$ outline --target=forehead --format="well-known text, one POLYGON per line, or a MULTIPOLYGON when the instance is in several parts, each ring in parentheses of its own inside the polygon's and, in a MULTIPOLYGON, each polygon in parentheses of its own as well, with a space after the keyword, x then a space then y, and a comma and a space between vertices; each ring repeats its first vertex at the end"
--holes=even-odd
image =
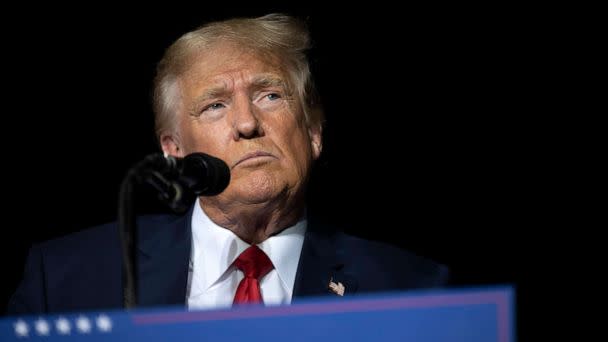
POLYGON ((267 55, 237 46, 233 43, 221 42, 208 46, 203 50, 193 54, 189 60, 189 65, 182 77, 183 83, 187 91, 196 89, 190 89, 222 84, 227 85, 237 82, 245 82, 250 81, 258 75, 262 74, 275 75, 276 77, 284 79, 283 67, 278 58, 270 55, 267 55))

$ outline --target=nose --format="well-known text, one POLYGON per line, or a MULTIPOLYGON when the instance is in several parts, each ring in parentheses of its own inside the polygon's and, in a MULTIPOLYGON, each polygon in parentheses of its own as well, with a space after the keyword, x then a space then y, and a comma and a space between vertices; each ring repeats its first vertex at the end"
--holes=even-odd
POLYGON ((246 139, 250 139, 261 136, 263 135, 263 131, 259 121, 258 114, 254 106, 248 98, 239 98, 235 103, 232 115, 233 117, 234 137, 236 141, 242 138, 246 139))

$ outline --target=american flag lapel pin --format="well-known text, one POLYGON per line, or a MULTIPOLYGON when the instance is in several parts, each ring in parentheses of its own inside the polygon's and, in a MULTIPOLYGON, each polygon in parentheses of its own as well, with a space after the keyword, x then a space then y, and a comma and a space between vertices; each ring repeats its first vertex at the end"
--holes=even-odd
POLYGON ((344 285, 340 282, 337 283, 333 282, 333 278, 332 276, 328 285, 329 289, 337 295, 342 296, 344 295, 345 289, 344 285))

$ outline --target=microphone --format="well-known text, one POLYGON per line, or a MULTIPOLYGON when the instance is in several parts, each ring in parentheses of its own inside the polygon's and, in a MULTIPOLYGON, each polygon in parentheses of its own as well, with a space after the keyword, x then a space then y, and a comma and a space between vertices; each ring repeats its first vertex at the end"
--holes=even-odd
POLYGON ((196 152, 182 158, 153 154, 148 156, 134 168, 134 176, 136 181, 141 184, 148 184, 156 190, 159 200, 168 204, 170 208, 177 212, 182 212, 189 207, 188 201, 194 196, 212 196, 220 194, 228 185, 230 181, 230 170, 226 163, 220 159, 204 153, 196 152))
POLYGON ((191 191, 198 196, 212 196, 220 194, 228 185, 230 180, 230 170, 226 163, 222 160, 207 154, 198 152, 187 155, 183 158, 178 158, 171 156, 166 156, 166 172, 169 179, 174 179, 180 185, 191 191))

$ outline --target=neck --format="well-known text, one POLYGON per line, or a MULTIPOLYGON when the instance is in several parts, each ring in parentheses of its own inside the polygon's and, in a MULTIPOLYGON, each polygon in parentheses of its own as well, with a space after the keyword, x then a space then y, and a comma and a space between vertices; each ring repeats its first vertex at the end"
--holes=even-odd
POLYGON ((304 213, 304 205, 302 200, 292 203, 277 201, 273 203, 241 204, 242 203, 225 206, 218 205, 208 198, 199 198, 199 204, 211 220, 220 226, 230 230, 236 234, 242 240, 250 244, 258 244, 270 237, 295 224, 300 220, 304 213))

